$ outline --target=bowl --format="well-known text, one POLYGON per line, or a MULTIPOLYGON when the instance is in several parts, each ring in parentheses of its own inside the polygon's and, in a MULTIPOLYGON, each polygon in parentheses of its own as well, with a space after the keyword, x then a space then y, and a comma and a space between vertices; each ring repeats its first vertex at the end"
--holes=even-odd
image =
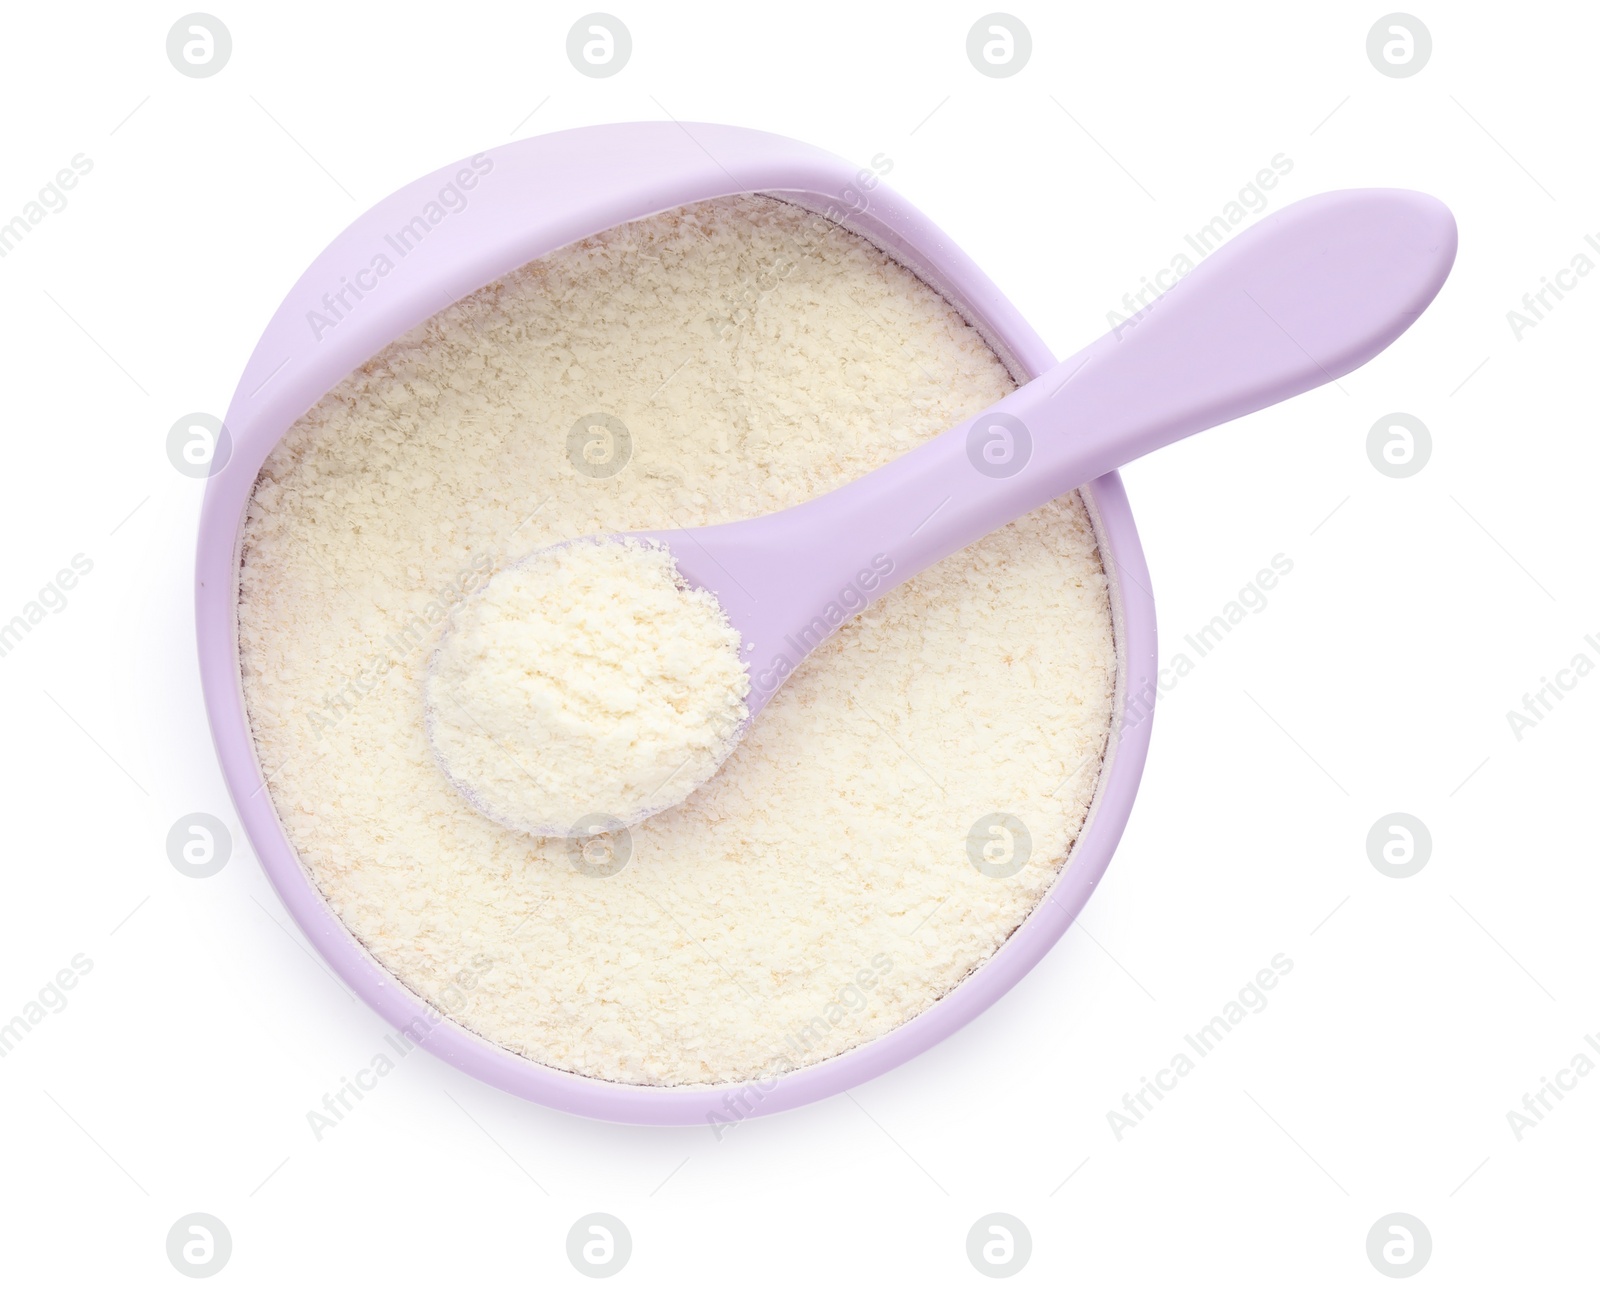
POLYGON ((466 1074, 551 1108, 615 1122, 680 1125, 773 1113, 834 1095, 902 1064, 957 1031, 1014 986, 1064 933, 1106 871, 1131 810, 1147 751, 1157 672, 1155 623, 1147 569, 1120 478, 1111 473, 1082 488, 1108 578, 1116 648, 1117 684, 1109 745, 1087 820, 1047 896, 993 956, 936 1003, 887 1034, 826 1060, 756 1081, 720 1085, 638 1086, 589 1078, 531 1061, 455 1024, 385 969, 335 915, 298 859, 276 813, 253 743, 242 690, 236 621, 243 526, 258 471, 288 429, 347 375, 399 337, 466 295, 561 247, 643 216, 717 197, 757 193, 806 207, 868 239, 943 295, 978 330, 1020 384, 1056 363, 1050 351, 1001 292, 945 234, 869 172, 796 140, 732 126, 651 122, 593 126, 506 144, 427 175, 379 202, 339 234, 296 283, 270 321, 245 368, 225 418, 202 506, 196 565, 197 644, 204 699, 221 770, 245 834, 285 907, 329 967, 387 1022, 466 1074))

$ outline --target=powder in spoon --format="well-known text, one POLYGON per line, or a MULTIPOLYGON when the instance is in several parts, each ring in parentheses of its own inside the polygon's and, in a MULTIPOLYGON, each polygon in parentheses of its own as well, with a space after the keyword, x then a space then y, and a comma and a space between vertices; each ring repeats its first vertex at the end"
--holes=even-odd
POLYGON ((571 834, 575 828, 627 826, 678 802, 713 774, 730 752, 747 713, 748 676, 739 656, 740 638, 712 593, 686 587, 668 548, 631 539, 572 542, 544 549, 493 576, 482 591, 459 605, 426 677, 429 735, 441 768, 477 809, 497 822, 534 835, 571 834))

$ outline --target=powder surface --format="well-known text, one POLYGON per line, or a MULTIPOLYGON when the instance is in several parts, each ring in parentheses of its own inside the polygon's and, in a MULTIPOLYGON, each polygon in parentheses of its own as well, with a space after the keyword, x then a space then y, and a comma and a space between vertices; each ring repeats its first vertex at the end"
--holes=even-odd
POLYGON ((863 239, 791 204, 744 196, 668 211, 585 240, 520 269, 446 309, 349 376, 291 429, 262 468, 246 523, 238 610, 243 688, 267 786, 290 842, 337 916, 400 980, 482 1037, 551 1067, 641 1085, 739 1080, 842 1053, 917 1016, 990 958, 1054 883, 1092 800, 1111 725, 1116 668, 1107 585, 1089 516, 1075 493, 1048 504, 893 590, 822 644, 781 688, 718 773, 683 803, 604 840, 609 862, 580 865, 566 840, 536 840, 495 825, 466 804, 436 766, 426 734, 423 676, 452 608, 497 570, 542 547, 584 535, 714 524, 790 507, 862 475, 1003 397, 1015 384, 982 339, 941 296, 863 239))
POLYGON ((534 835, 581 835, 626 826, 681 800, 721 766, 747 714, 749 680, 740 656, 740 638, 713 594, 686 586, 668 549, 633 541, 581 541, 546 549, 493 576, 484 589, 458 606, 425 680, 429 733, 442 769, 475 807, 500 823, 534 835))

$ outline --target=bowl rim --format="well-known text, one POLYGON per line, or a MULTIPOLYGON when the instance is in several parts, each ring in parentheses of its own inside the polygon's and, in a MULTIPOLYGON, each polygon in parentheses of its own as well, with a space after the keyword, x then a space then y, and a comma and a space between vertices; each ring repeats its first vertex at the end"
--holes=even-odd
POLYGON ((1115 472, 1081 488, 1108 576, 1118 673, 1110 737, 1094 797, 1074 845, 1039 903, 996 952, 938 1001, 889 1032, 827 1059, 740 1082, 678 1086, 633 1085, 582 1076, 529 1059, 462 1027, 397 979, 332 911, 282 828, 251 733, 239 667, 237 605, 244 523, 261 464, 288 429, 351 371, 442 309, 532 260, 606 229, 689 203, 746 193, 788 200, 865 236, 945 296, 980 333, 1021 383, 1054 365, 1051 351, 990 279, 934 224, 865 169, 796 140, 736 126, 667 121, 588 126, 503 144, 425 175, 374 205, 333 240, 289 290, 247 362, 226 417, 202 503, 195 573, 196 636, 203 696, 218 761, 245 835, 279 897, 318 954, 357 995, 409 1039, 470 1076, 548 1107, 599 1119, 636 1124, 721 1126, 830 1097, 893 1069, 953 1034, 1017 984, 1067 930, 1101 879, 1127 824, 1147 754, 1157 673, 1155 618, 1149 575, 1125 491, 1115 472))

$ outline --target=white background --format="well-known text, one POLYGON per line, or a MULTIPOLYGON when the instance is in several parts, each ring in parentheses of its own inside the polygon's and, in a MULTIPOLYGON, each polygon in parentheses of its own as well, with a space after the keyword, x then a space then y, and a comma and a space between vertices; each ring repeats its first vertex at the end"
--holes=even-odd
POLYGON ((1594 372, 1600 274, 1517 340, 1505 314, 1599 234, 1593 6, 1450 4, 1421 9, 1434 54, 1415 77, 1382 77, 1364 52, 1381 4, 1025 5, 1034 55, 1014 78, 980 77, 964 54, 979 4, 618 6, 634 40, 631 63, 609 80, 580 77, 564 54, 580 6, 228 4, 232 61, 209 80, 180 77, 164 52, 179 6, 9 6, 0 43, 0 221, 82 152, 94 168, 0 265, 6 461, 0 480, 0 621, 19 611, 76 552, 94 569, 0 665, 6 817, 0 1020, 82 952, 95 968, 0 1064, 0 1278, 8 1288, 188 1288, 164 1254, 171 1223, 194 1210, 222 1218, 235 1248, 214 1287, 589 1287, 564 1254, 567 1228, 592 1210, 623 1218, 635 1248, 615 1287, 989 1286, 964 1254, 973 1221, 1004 1210, 1030 1228, 1034 1252, 1015 1287, 1388 1288, 1365 1254, 1368 1229, 1391 1211, 1420 1217, 1434 1244, 1416 1287, 1496 1289, 1591 1281, 1600 1073, 1586 1078, 1519 1142, 1505 1115, 1600 1033, 1592 802, 1599 673, 1519 742, 1505 716, 1597 633, 1594 372), (1394 184, 1438 194, 1461 223, 1458 267, 1431 312, 1387 354, 1333 386, 1173 448, 1125 472, 1153 574, 1166 659, 1278 552, 1295 564, 1268 602, 1162 700, 1139 804, 1109 875, 1079 923, 1024 983, 953 1040, 846 1097, 740 1127, 719 1144, 707 1130, 605 1126, 526 1105, 418 1052, 319 1144, 304 1115, 370 1055, 385 1028, 311 957, 241 840, 205 731, 192 640, 192 542, 202 486, 168 465, 166 430, 195 409, 221 413, 259 331, 299 271, 358 212, 417 175, 518 135, 664 115, 761 127, 894 168, 887 181, 951 232, 1064 355, 1106 330, 1106 315, 1279 152, 1294 161, 1270 208, 1332 187, 1394 184), (1295 968, 1248 1021, 1119 1143, 1106 1116, 1278 952, 1295 968), (235 856, 212 880, 182 877, 165 856, 168 826, 200 810, 235 828, 235 856), (1422 418, 1435 446, 1420 474, 1390 480, 1367 461, 1368 428, 1395 410, 1422 418), (1380 875, 1365 852, 1368 827, 1397 810, 1428 824, 1434 853, 1414 878, 1380 875))

